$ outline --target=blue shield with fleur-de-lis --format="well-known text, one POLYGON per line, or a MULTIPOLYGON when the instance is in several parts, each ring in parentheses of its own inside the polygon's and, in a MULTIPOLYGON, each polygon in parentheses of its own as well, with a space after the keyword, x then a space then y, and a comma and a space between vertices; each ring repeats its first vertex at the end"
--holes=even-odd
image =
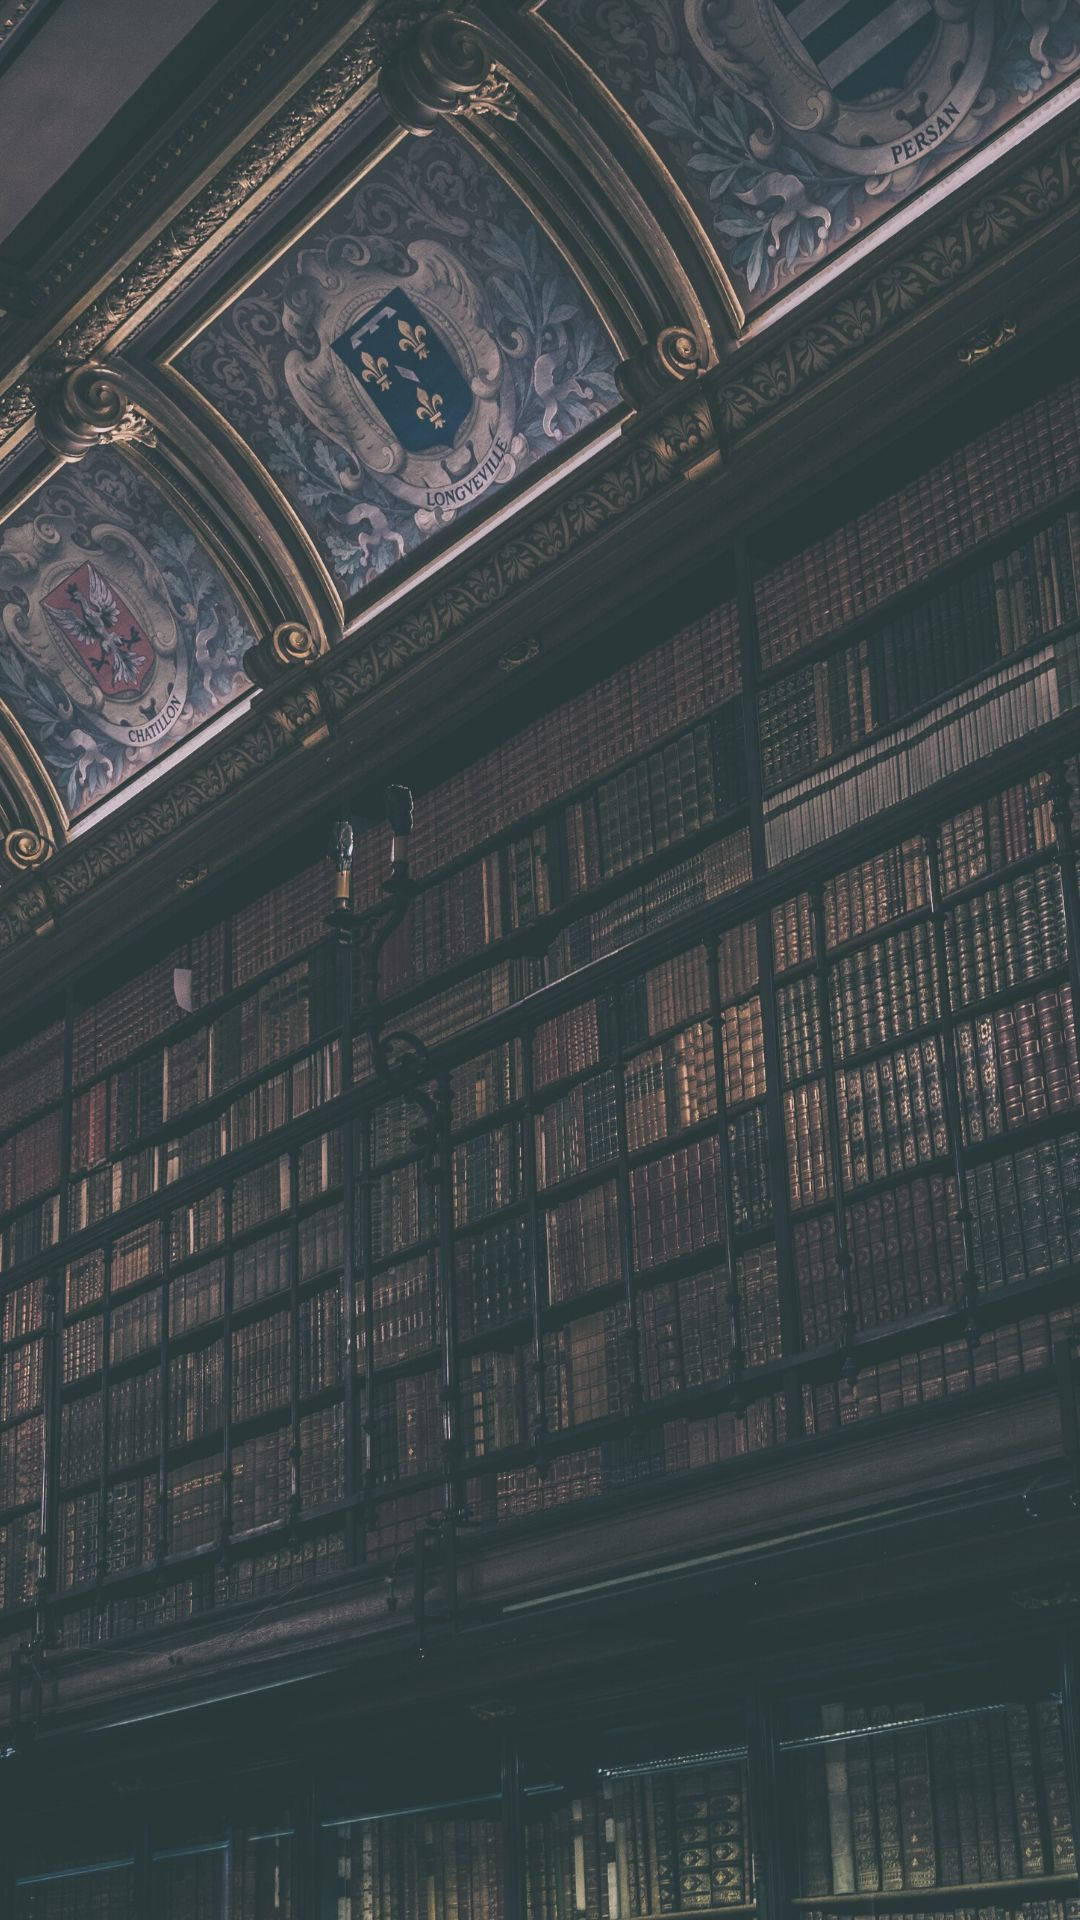
POLYGON ((457 433, 473 408, 472 390, 448 348, 431 323, 400 288, 392 288, 331 344, 334 352, 380 410, 394 436, 410 454, 454 445, 457 433))

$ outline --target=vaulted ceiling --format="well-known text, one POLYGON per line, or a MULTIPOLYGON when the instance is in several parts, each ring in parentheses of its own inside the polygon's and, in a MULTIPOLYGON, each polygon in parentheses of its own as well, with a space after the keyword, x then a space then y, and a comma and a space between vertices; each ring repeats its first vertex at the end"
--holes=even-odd
MULTIPOLYGON (((306 0, 270 7, 209 0, 24 0, 0 21, 0 657, 0 831, 7 860, 0 947, 53 920, 86 892, 293 747, 347 748, 373 690, 440 649, 457 648, 462 688, 498 643, 467 635, 621 518, 664 517, 672 487, 738 469, 734 444, 945 297, 1074 216, 1080 76, 1080 0, 478 0, 457 12, 432 0, 306 0)), ((525 662, 534 643, 517 631, 502 671, 525 662)))

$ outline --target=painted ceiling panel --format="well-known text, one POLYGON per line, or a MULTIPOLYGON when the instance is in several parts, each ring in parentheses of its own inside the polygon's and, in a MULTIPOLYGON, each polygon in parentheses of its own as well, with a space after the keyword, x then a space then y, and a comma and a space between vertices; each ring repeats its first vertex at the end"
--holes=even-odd
POLYGON ((1057 88, 1080 66, 1080 0, 544 0, 542 16, 592 67, 671 171, 699 217, 747 311, 785 291, 1057 88))
POLYGON ((103 448, 52 478, 0 530, 0 698, 22 726, 48 770, 69 817, 74 817, 168 754, 176 745, 249 688, 241 661, 255 638, 218 568, 152 482, 114 450, 103 448))
POLYGON ((353 593, 617 403, 614 348, 579 283, 532 216, 481 156, 453 131, 441 130, 428 138, 408 137, 177 357, 177 367, 236 430, 273 475, 314 538, 343 593, 353 593))

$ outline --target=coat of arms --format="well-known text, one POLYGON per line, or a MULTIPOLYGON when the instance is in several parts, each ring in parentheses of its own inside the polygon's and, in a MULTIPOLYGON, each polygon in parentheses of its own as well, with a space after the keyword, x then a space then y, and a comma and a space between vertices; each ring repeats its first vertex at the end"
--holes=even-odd
POLYGON ((154 671, 154 648, 120 594, 91 562, 84 562, 44 595, 41 603, 65 641, 72 647, 80 663, 88 669, 103 694, 136 700, 154 671))
POLYGON ((437 241, 414 241, 406 248, 407 269, 395 273, 360 258, 354 243, 333 240, 321 254, 304 253, 286 303, 286 329, 298 343, 287 355, 283 371, 293 397, 317 430, 341 447, 358 463, 357 488, 367 471, 413 509, 421 523, 447 519, 515 471, 527 447, 515 430, 515 387, 498 342, 484 324, 482 294, 460 262, 437 241))
POLYGON ((968 114, 985 81, 994 45, 994 0, 738 0, 719 7, 714 0, 684 0, 688 29, 702 56, 725 81, 754 102, 764 116, 763 156, 776 123, 797 134, 804 149, 843 173, 885 178, 930 156, 968 114))
POLYGON ((88 527, 41 516, 6 529, 0 551, 0 625, 4 640, 61 689, 75 716, 81 711, 94 719, 95 725, 137 757, 140 749, 156 749, 181 719, 188 693, 187 663, 169 590, 149 552, 130 529, 102 522, 88 527))

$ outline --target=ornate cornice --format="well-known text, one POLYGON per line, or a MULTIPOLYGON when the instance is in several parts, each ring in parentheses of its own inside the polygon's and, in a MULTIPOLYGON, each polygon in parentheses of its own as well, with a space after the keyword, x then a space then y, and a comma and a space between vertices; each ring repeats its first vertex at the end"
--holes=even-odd
MULTIPOLYGON (((305 734, 320 718, 319 698, 315 688, 305 683, 284 694, 271 707, 260 708, 252 723, 194 769, 164 786, 147 802, 126 812, 116 824, 87 840, 81 848, 69 852, 49 877, 49 897, 54 909, 62 909, 123 869, 140 854, 148 853, 247 782, 253 774, 303 742, 305 734)), ((0 929, 7 917, 0 912, 0 929)), ((9 944, 0 931, 0 944, 9 944)))
MULTIPOLYGON (((422 603, 367 644, 342 647, 320 671, 321 638, 296 625, 281 630, 281 652, 301 668, 315 668, 257 707, 250 724, 234 736, 226 734, 196 765, 162 781, 145 800, 133 800, 115 822, 59 853, 48 868, 47 898, 28 915, 22 887, 0 906, 0 950, 11 948, 45 916, 68 909, 136 861, 151 854, 179 830, 189 828, 292 749, 322 744, 329 736, 328 719, 344 716, 355 702, 441 644, 462 634, 475 616, 513 598, 519 590, 695 470, 715 452, 715 437, 706 395, 698 387, 658 419, 645 425, 598 472, 570 484, 559 501, 533 516, 497 546, 488 559, 453 567, 422 603)), ((280 680, 290 667, 279 657, 280 680)))
POLYGON ((459 633, 475 618, 510 600, 519 591, 702 462, 716 447, 712 419, 704 392, 698 388, 630 444, 615 462, 578 483, 559 501, 514 530, 486 559, 449 571, 445 580, 414 609, 383 629, 368 644, 333 655, 321 682, 329 710, 340 713, 407 665, 459 633))
MULTIPOLYGON (((91 357, 198 253, 201 266, 236 235, 236 216, 307 141, 374 77, 382 60, 418 23, 445 4, 445 0, 383 0, 360 29, 247 142, 118 275, 116 280, 43 350, 49 383, 67 368, 91 357)), ((92 231, 35 282, 34 297, 39 308, 85 267, 87 259, 142 208, 143 192, 202 145, 229 110, 234 111, 244 80, 231 75, 177 132, 167 148, 153 158, 147 173, 116 197, 92 231)), ((326 11, 325 0, 308 0, 256 50, 251 67, 271 64, 296 48, 299 31, 326 11)), ((0 442, 26 424, 33 411, 38 387, 32 372, 0 394, 0 442)))
POLYGON ((793 329, 782 342, 752 357, 750 366, 720 379, 717 395, 718 419, 729 442, 759 426, 767 417, 813 385, 831 377, 865 348, 879 341, 1069 209, 1080 204, 1080 132, 1072 132, 1005 181, 987 191, 925 233, 904 256, 871 272, 827 313, 793 329))

